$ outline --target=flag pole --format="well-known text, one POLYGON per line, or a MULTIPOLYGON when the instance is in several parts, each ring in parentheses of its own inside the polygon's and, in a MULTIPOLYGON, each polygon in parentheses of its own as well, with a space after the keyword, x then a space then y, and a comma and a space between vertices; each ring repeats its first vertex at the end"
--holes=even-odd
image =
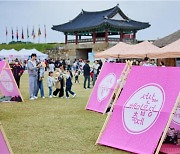
POLYGON ((26 44, 28 44, 29 39, 28 36, 29 38, 28 34, 29 36, 28 32, 29 34, 28 29, 28 24, 27 27, 27 37, 26 44))
POLYGON ((41 35, 40 26, 39 24, 38 35, 38 43, 40 43, 40 37, 41 35))
POLYGON ((44 30, 45 42, 46 44, 46 35, 47 37, 46 30, 46 25, 44 25, 44 30))
POLYGON ((11 27, 12 32, 11 30, 12 36, 12 43, 14 40, 14 34, 13 27, 11 27))
POLYGON ((7 37, 8 33, 7 30, 7 26, 6 29, 6 45, 7 43, 7 37))

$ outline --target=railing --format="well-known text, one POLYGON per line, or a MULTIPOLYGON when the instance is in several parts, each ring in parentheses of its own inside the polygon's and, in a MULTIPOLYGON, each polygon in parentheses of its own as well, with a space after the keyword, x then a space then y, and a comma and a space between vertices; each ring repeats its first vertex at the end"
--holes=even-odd
MULTIPOLYGON (((93 39, 92 38, 88 38, 86 39, 79 39, 78 42, 79 43, 93 42, 93 39)), ((108 40, 110 42, 119 42, 120 40, 120 38, 113 38, 109 37, 108 40)), ((105 42, 105 38, 104 37, 102 38, 96 38, 96 42, 105 42)), ((123 39, 123 42, 125 42, 129 43, 134 41, 134 39, 123 39)), ((67 43, 76 43, 76 40, 74 39, 70 40, 68 40, 67 43)))

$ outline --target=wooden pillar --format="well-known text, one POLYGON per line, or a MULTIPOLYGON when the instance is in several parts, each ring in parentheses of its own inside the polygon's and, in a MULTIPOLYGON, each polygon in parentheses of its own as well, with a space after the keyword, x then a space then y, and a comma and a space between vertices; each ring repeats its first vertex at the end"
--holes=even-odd
POLYGON ((65 44, 69 43, 68 42, 68 36, 69 35, 65 34, 65 44))
POLYGON ((133 31, 133 40, 135 43, 136 39, 136 31, 133 31))
POLYGON ((77 34, 75 35, 76 37, 75 43, 78 44, 78 35, 77 34))
POLYGON ((96 34, 97 33, 93 32, 93 43, 97 42, 96 41, 96 34))
POLYGON ((105 34, 105 42, 108 42, 108 31, 106 29, 105 34))
POLYGON ((120 42, 124 42, 123 41, 124 36, 123 31, 120 31, 120 42))

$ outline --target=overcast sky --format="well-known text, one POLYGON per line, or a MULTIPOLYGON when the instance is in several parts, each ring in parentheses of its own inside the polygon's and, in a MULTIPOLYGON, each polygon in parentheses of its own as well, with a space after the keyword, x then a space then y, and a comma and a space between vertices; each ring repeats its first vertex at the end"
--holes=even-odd
MULTIPOLYGON (((96 0, 86 1, 82 1, 0 1, 0 43, 6 42, 6 34, 5 36, 6 29, 6 25, 8 30, 8 42, 11 41, 11 26, 15 32, 17 26, 20 34, 23 26, 26 41, 26 37, 27 25, 28 25, 30 34, 31 35, 33 26, 35 27, 36 37, 39 25, 42 33, 40 42, 44 42, 44 25, 46 25, 47 37, 47 42, 64 42, 64 37, 63 33, 51 30, 52 25, 62 24, 71 20, 75 17, 80 13, 82 9, 88 11, 98 11, 108 9, 113 7, 119 3, 119 6, 124 13, 130 18, 134 20, 145 22, 149 22, 151 25, 151 27, 144 30, 139 31, 137 34, 137 39, 142 40, 162 38, 163 37, 180 29, 180 1, 125 1, 111 0, 102 1, 104 0, 94 1, 96 0)), ((30 36, 30 41, 33 38, 30 36)), ((36 43, 38 40, 36 38, 36 43)))

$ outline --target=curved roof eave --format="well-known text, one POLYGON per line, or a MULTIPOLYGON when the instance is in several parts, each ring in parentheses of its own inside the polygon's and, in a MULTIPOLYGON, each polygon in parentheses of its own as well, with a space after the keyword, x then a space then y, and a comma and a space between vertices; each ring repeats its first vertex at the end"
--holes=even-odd
POLYGON ((115 20, 108 20, 107 22, 111 27, 123 30, 140 30, 150 27, 150 24, 149 23, 145 23, 132 20, 128 21, 121 21, 121 24, 119 21, 115 20))
POLYGON ((59 25, 52 25, 54 26, 50 29, 66 33, 74 33, 80 31, 91 31, 98 28, 103 25, 107 24, 112 27, 118 29, 135 30, 139 30, 144 29, 150 27, 150 24, 148 23, 139 22, 134 20, 132 20, 126 16, 118 6, 118 5, 110 9, 101 11, 93 12, 89 12, 82 10, 82 12, 72 20, 66 23, 59 25), (122 16, 124 20, 120 21, 119 20, 109 19, 119 12, 119 13, 122 16), (94 17, 96 16, 97 18, 94 17), (90 20, 91 19, 93 20, 90 20))

